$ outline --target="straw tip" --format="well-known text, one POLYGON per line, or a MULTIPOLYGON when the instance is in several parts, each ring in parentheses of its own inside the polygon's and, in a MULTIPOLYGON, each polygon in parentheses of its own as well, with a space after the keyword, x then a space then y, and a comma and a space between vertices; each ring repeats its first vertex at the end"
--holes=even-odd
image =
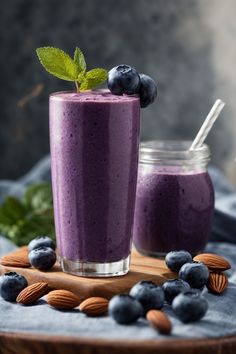
POLYGON ((218 98, 215 102, 215 104, 224 106, 225 104, 226 103, 222 100, 218 98))

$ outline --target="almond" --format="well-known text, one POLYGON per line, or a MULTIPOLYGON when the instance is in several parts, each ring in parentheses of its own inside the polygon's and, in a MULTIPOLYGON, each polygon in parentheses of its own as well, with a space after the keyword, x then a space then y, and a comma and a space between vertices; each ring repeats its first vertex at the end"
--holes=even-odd
POLYGON ((52 306, 58 309, 72 309, 78 306, 80 302, 80 298, 77 295, 70 291, 66 290, 54 290, 50 292, 49 292, 47 296, 47 303, 52 306))
POLYGON ((215 273, 213 272, 209 274, 209 276, 207 286, 208 290, 214 293, 219 294, 223 293, 226 288, 227 288, 228 284, 228 278, 222 273, 215 273))
POLYGON ((210 269, 208 270, 217 271, 224 271, 231 268, 231 266, 229 262, 224 258, 221 256, 214 254, 208 253, 204 253, 198 255, 193 258, 194 261, 198 261, 203 263, 210 269))
POLYGON ((0 264, 4 266, 16 267, 20 267, 25 268, 32 266, 31 265, 28 258, 28 248, 26 247, 22 247, 4 256, 0 259, 0 264))
POLYGON ((98 297, 91 297, 89 298, 88 298, 81 303, 79 307, 80 311, 90 316, 99 316, 104 314, 107 313, 108 307, 108 301, 106 298, 98 297))
POLYGON ((164 334, 170 334, 172 328, 172 324, 171 322, 165 313, 159 310, 156 310, 152 309, 154 310, 149 310, 146 315, 146 317, 150 324, 161 333, 164 334))
POLYGON ((47 293, 48 289, 48 284, 44 282, 39 282, 31 285, 22 290, 17 297, 16 302, 26 305, 28 305, 34 303, 40 298, 47 293))

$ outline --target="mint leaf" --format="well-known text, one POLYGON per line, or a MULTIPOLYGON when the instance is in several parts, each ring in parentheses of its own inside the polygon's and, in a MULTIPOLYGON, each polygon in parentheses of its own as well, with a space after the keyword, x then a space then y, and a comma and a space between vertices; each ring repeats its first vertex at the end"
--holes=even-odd
POLYGON ((41 212, 48 209, 52 208, 53 203, 52 202, 52 193, 51 186, 47 183, 39 183, 41 184, 30 185, 32 186, 28 187, 26 191, 23 199, 25 204, 28 209, 32 209, 36 212, 41 212))
POLYGON ((52 47, 41 47, 36 50, 39 59, 44 68, 51 74, 61 79, 68 81, 76 81, 79 73, 79 69, 77 64, 70 56, 60 49, 52 47))
POLYGON ((106 70, 101 68, 96 68, 86 72, 84 79, 80 85, 80 90, 86 90, 91 89, 101 84, 106 81, 108 75, 106 70))
POLYGON ((11 196, 8 196, 0 207, 0 233, 1 233, 10 239, 19 246, 28 244, 30 240, 34 238, 38 235, 48 235, 55 239, 54 219, 53 212, 52 194, 51 187, 48 183, 39 183, 28 187, 25 192, 23 199, 21 200, 11 196))
POLYGON ((8 196, 3 203, 0 208, 0 223, 2 223, 8 225, 13 225, 17 220, 22 218, 25 217, 27 211, 26 210, 23 204, 16 198, 12 196, 8 196))
POLYGON ((83 73, 84 74, 86 70, 86 64, 84 56, 81 50, 79 49, 81 48, 76 47, 74 54, 74 61, 77 65, 79 73, 83 73))
POLYGON ((15 243, 20 246, 28 244, 32 239, 39 235, 45 235, 49 236, 55 240, 55 233, 53 215, 52 213, 46 213, 48 214, 38 215, 33 214, 24 219, 19 220, 13 225, 8 227, 0 224, 0 231, 15 243))

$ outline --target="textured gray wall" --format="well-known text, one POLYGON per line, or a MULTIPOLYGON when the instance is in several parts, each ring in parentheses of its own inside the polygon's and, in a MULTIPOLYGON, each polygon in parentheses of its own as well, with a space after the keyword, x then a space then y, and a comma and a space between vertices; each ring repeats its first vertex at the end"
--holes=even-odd
POLYGON ((236 28, 234 14, 236 3, 232 0, 219 1, 214 0, 69 0, 1 0, 0 23, 0 36, 1 52, 0 61, 1 73, 0 102, 1 106, 0 123, 0 178, 15 178, 26 172, 37 160, 48 152, 48 96, 50 92, 74 88, 72 84, 61 81, 48 75, 39 64, 35 54, 35 48, 44 45, 58 46, 72 54, 75 45, 80 46, 86 54, 89 67, 102 66, 108 69, 120 63, 126 63, 136 67, 139 71, 147 73, 157 80, 159 87, 159 97, 155 104, 142 111, 142 139, 169 138, 177 138, 192 139, 215 99, 219 96, 227 101, 227 107, 211 133, 208 141, 211 147, 214 162, 228 173, 233 180, 235 174, 233 162, 233 137, 235 133, 235 115, 234 92, 236 79, 233 75, 236 51, 234 47, 236 28))

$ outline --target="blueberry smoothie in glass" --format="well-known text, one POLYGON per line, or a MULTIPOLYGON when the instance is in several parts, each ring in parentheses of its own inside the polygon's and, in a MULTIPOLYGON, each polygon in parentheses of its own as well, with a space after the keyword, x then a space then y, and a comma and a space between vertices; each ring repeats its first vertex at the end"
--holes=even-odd
POLYGON ((50 95, 49 110, 50 132, 51 168, 55 225, 58 254, 63 271, 80 276, 97 277, 117 276, 125 274, 129 271, 138 165, 140 118, 140 107, 145 108, 154 101, 157 95, 157 87, 155 82, 152 78, 145 74, 138 73, 135 68, 125 64, 119 65, 108 71, 102 68, 95 68, 88 71, 84 55, 80 48, 76 47, 73 58, 59 48, 51 47, 41 47, 36 50, 40 63, 51 74, 63 80, 75 82, 76 91, 57 92, 50 95), (98 85, 106 83, 109 90, 94 90, 98 85))
POLYGON ((138 160, 139 132, 139 119, 140 107, 139 98, 134 96, 120 96, 111 94, 109 90, 96 90, 77 93, 73 92, 60 92, 50 95, 50 142, 52 166, 51 165, 55 221, 57 240, 57 245, 61 263, 64 271, 82 275, 84 271, 91 276, 95 274, 106 275, 119 274, 127 272, 129 262, 133 222, 138 160))
POLYGON ((134 229, 134 244, 138 251, 144 254, 152 256, 162 256, 172 250, 187 250, 193 255, 198 253, 203 250, 207 242, 212 223, 214 206, 214 193, 212 183, 209 175, 207 171, 207 165, 210 155, 208 147, 205 145, 193 151, 189 151, 190 142, 163 142, 153 141, 141 144, 139 169, 136 198, 134 229))

